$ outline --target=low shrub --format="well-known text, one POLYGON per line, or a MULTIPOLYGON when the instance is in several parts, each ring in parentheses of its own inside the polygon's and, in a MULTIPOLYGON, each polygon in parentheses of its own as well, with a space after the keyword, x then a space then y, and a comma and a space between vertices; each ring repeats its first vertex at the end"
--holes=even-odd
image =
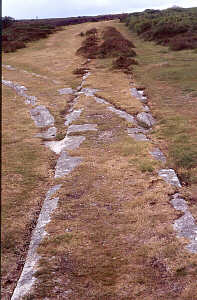
POLYGON ((138 65, 138 62, 134 59, 129 57, 123 56, 118 57, 115 61, 114 59, 113 66, 114 68, 121 69, 125 69, 132 65, 138 65))
POLYGON ((97 33, 97 29, 95 28, 93 28, 87 31, 86 32, 86 36, 91 35, 96 35, 97 33))
POLYGON ((104 41, 99 45, 99 41, 97 35, 97 28, 92 28, 86 32, 86 39, 82 42, 82 46, 75 52, 79 55, 82 55, 87 58, 100 58, 115 57, 119 57, 113 63, 113 67, 116 68, 124 69, 128 68, 131 64, 137 64, 136 60, 129 58, 136 56, 136 52, 131 48, 135 48, 134 44, 130 41, 124 38, 124 37, 116 28, 108 26, 104 29, 102 37, 104 41))
POLYGON ((98 40, 96 36, 95 35, 91 35, 89 36, 82 42, 82 46, 86 47, 90 46, 95 45, 98 43, 98 40))
POLYGON ((110 26, 107 27, 103 30, 102 37, 104 40, 115 38, 123 38, 122 34, 114 27, 110 26))
POLYGON ((87 71, 87 69, 85 68, 76 68, 73 72, 73 74, 78 75, 84 75, 87 71))
POLYGON ((3 29, 4 29, 10 26, 15 22, 14 18, 7 16, 3 17, 2 17, 1 21, 3 29))
POLYGON ((77 50, 76 54, 81 55, 87 58, 91 59, 95 59, 97 57, 98 51, 98 46, 96 45, 91 45, 93 46, 86 47, 82 47, 77 50))
POLYGON ((3 30, 2 35, 2 40, 3 42, 2 47, 4 52, 13 52, 20 48, 24 48, 27 42, 35 41, 40 39, 45 38, 50 34, 51 34, 56 30, 55 26, 51 25, 44 24, 38 23, 37 24, 33 23, 20 22, 16 21, 18 22, 13 22, 11 26, 8 26, 3 30))
POLYGON ((170 49, 174 51, 177 51, 185 49, 192 49, 197 48, 197 42, 196 40, 191 38, 192 37, 180 37, 180 36, 176 38, 170 40, 169 45, 170 49))
POLYGON ((7 42, 3 41, 2 43, 2 47, 3 47, 5 53, 14 52, 18 49, 25 48, 26 46, 24 42, 22 41, 8 41, 10 42, 6 41, 7 42))
POLYGON ((113 57, 119 55, 132 56, 136 56, 136 52, 132 49, 130 48, 133 48, 133 43, 130 41, 126 39, 122 38, 108 38, 110 39, 106 39, 100 46, 99 49, 100 57, 104 58, 105 57, 113 57))
POLYGON ((82 47, 79 48, 76 53, 77 55, 81 55, 87 58, 91 58, 92 59, 97 57, 98 51, 99 50, 98 45, 98 40, 95 34, 89 34, 87 38, 82 42, 82 47))
POLYGON ((135 32, 141 37, 145 40, 152 41, 152 40, 157 42, 155 43, 167 46, 169 45, 172 50, 192 49, 197 47, 197 7, 184 9, 182 8, 178 9, 152 10, 146 10, 143 12, 137 13, 133 13, 124 18, 125 25, 129 27, 130 30, 135 32))

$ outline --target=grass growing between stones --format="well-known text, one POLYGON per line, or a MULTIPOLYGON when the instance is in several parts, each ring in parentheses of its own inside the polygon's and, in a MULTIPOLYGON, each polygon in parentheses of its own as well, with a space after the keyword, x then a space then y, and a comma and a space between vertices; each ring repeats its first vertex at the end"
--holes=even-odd
POLYGON ((183 277, 177 276, 177 270, 180 266, 185 265, 185 260, 191 264, 195 264, 195 259, 184 251, 180 253, 181 242, 175 239, 173 230, 170 224, 176 216, 170 206, 168 199, 168 193, 172 193, 173 189, 166 189, 165 183, 159 180, 155 173, 141 173, 135 163, 129 165, 127 156, 121 150, 117 151, 120 140, 122 144, 129 143, 122 137, 104 147, 104 142, 99 145, 90 138, 80 148, 72 153, 84 158, 83 162, 71 175, 66 177, 62 189, 59 206, 48 229, 50 237, 45 239, 39 251, 43 258, 37 276, 40 281, 34 293, 35 299, 41 299, 49 295, 53 298, 84 299, 141 299, 155 297, 163 299, 172 299, 173 295, 180 298, 185 287, 191 289, 190 279, 194 271, 187 271, 187 275, 183 277))
MULTIPOLYGON (((3 173, 2 184, 2 263, 2 297, 6 299, 10 298, 23 266, 31 235, 32 228, 35 226, 45 195, 48 189, 53 183, 54 169, 57 158, 52 152, 44 147, 43 140, 34 137, 38 132, 44 130, 36 127, 29 113, 30 107, 24 104, 24 98, 16 95, 15 91, 7 87, 3 87, 3 151, 2 155, 3 161, 2 169, 3 173)), ((55 118, 55 124, 59 135, 64 133, 65 137, 64 117, 61 112, 69 108, 69 102, 73 99, 68 95, 60 96, 57 90, 66 87, 74 87, 78 86, 82 79, 72 75, 72 68, 76 68, 82 59, 81 58, 69 59, 73 54, 80 43, 80 38, 72 40, 78 44, 72 46, 61 37, 55 35, 51 41, 51 38, 31 43, 29 50, 25 49, 21 49, 15 53, 11 53, 3 54, 3 62, 5 65, 9 64, 18 69, 14 71, 3 70, 3 76, 5 80, 10 80, 28 88, 27 94, 36 96, 38 99, 37 104, 46 106, 55 118), (49 78, 50 79, 42 79, 23 72, 23 70, 30 72, 34 72, 49 78), (60 44, 65 52, 59 50, 60 44), (52 80, 58 80, 59 83, 53 83, 52 80), (65 45, 69 45, 67 49, 65 45)), ((76 33, 70 27, 70 31, 71 36, 76 33)))
POLYGON ((129 83, 128 76, 120 71, 114 71, 108 68, 107 59, 106 60, 106 66, 105 64, 101 70, 100 63, 99 59, 97 63, 99 68, 94 70, 92 76, 89 77, 86 82, 87 87, 89 86, 93 86, 98 89, 97 96, 105 99, 112 104, 117 108, 125 111, 131 114, 136 114, 142 111, 142 104, 138 100, 131 96, 129 83), (115 86, 114 82, 118 82, 115 86))
POLYGON ((96 104, 91 97, 81 96, 76 108, 86 107, 80 116, 74 123, 79 124, 89 123, 98 125, 98 131, 82 133, 86 138, 79 148, 70 152, 74 156, 83 157, 83 163, 69 175, 64 178, 64 182, 60 192, 60 202, 51 222, 46 228, 51 235, 44 240, 39 250, 41 257, 40 268, 37 273, 38 283, 32 295, 36 299, 42 299, 47 297, 73 300, 78 299, 153 299, 150 297, 158 297, 162 299, 188 299, 183 297, 186 287, 191 294, 195 291, 190 279, 195 277, 195 257, 184 251, 180 253, 180 249, 186 241, 176 239, 171 225, 177 214, 171 208, 169 201, 169 194, 173 194, 175 190, 170 187, 166 190, 166 184, 156 176, 160 166, 149 157, 148 152, 151 146, 147 143, 136 142, 126 134, 127 123, 111 112, 107 111, 105 105, 96 104), (179 277, 180 266, 192 265, 192 269, 187 269, 186 275, 179 277))
POLYGON ((47 187, 50 183, 50 163, 52 156, 41 146, 39 141, 34 138, 36 130, 30 119, 28 110, 24 103, 24 100, 7 87, 3 87, 3 101, 2 120, 3 122, 2 147, 2 241, 2 299, 10 299, 11 294, 20 273, 22 265, 25 259, 25 255, 30 238, 31 231, 34 226, 44 198, 47 187))
MULTIPOLYGON (((156 145, 160 144, 167 154, 168 147, 166 134, 162 125, 165 120, 162 116, 170 109, 167 105, 161 109, 155 98, 158 92, 152 95, 147 84, 154 115, 161 119, 161 124, 158 122, 152 134, 153 142, 137 142, 127 135, 128 122, 106 109, 106 105, 96 103, 93 98, 81 95, 75 109, 84 108, 80 116, 73 124, 98 124, 98 131, 90 131, 76 134, 84 135, 86 139, 77 150, 69 151, 69 155, 83 158, 82 163, 70 174, 53 182, 63 184, 58 193, 60 199, 58 207, 46 229, 49 234, 43 241, 39 249, 41 258, 36 276, 38 280, 33 291, 24 299, 38 299, 101 300, 150 300, 154 299, 169 300, 173 299, 196 300, 196 256, 184 250, 187 240, 177 238, 172 226, 173 221, 181 215, 170 206, 170 195, 176 191, 157 176, 157 172, 163 165, 153 160, 148 152, 156 145)), ((4 56, 7 64, 22 67, 23 61, 19 53, 23 50, 24 64, 28 67, 34 69, 34 62, 38 73, 45 75, 49 72, 52 79, 57 79, 62 83, 53 87, 49 83, 49 92, 42 82, 38 85, 31 78, 19 77, 14 73, 6 73, 9 79, 18 81, 29 88, 29 92, 39 98, 39 104, 45 104, 55 117, 59 140, 62 136, 65 129, 63 125, 63 111, 67 112, 70 100, 69 96, 60 96, 55 92, 55 88, 76 87, 81 79, 71 73, 85 61, 74 54, 81 44, 79 33, 84 32, 93 27, 91 23, 81 25, 71 26, 64 31, 58 32, 44 41, 32 43, 32 47, 4 56), (38 62, 39 54, 43 59, 38 62), (45 47, 41 50, 40 43, 45 47)), ((111 63, 109 59, 97 59, 90 62, 89 66, 92 75, 87 78, 84 87, 99 88, 98 94, 118 108, 134 114, 142 110, 141 104, 129 94, 129 83, 134 79, 122 72, 110 70, 111 63)), ((54 176, 54 157, 48 149, 40 148, 40 140, 30 138, 38 131, 31 120, 26 119, 30 127, 21 126, 28 132, 28 141, 35 141, 39 161, 35 161, 36 153, 25 144, 26 149, 23 160, 28 161, 27 166, 31 165, 31 157, 33 157, 38 170, 47 168, 45 164, 42 166, 40 160, 44 159, 45 163, 51 160, 50 176, 54 176)), ((107 25, 118 26, 125 34, 129 33, 116 22, 96 22, 97 29, 102 30, 107 25)), ((136 72, 140 84, 144 83, 140 78, 140 66, 136 66, 136 72)), ((29 180, 32 185, 40 180, 31 181, 32 175, 32 165, 29 180)), ((10 111, 22 120, 16 109, 10 111)), ((28 172, 25 168, 25 176, 28 182, 28 172)), ((26 164, 19 161, 18 168, 26 164)), ((137 43, 136 53, 140 49, 137 43)), ((31 193, 35 195, 34 188, 31 193)), ((8 212, 13 213, 9 207, 8 212)))

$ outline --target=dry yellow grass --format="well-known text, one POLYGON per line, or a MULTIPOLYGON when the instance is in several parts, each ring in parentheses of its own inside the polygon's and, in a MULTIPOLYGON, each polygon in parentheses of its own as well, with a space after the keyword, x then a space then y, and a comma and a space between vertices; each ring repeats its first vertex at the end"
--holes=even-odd
POLYGON ((171 299, 177 296, 179 300, 186 286, 190 286, 189 293, 195 293, 189 281, 195 269, 195 257, 185 251, 181 250, 186 241, 177 240, 171 225, 174 219, 178 216, 171 207, 169 201, 169 194, 175 191, 171 188, 166 189, 166 184, 158 178, 155 172, 143 174, 135 162, 143 158, 146 152, 146 147, 137 143, 125 136, 126 122, 118 120, 112 113, 106 113, 104 106, 93 104, 91 98, 81 97, 82 104, 86 101, 86 110, 76 122, 77 124, 90 123, 97 123, 99 127, 99 132, 85 134, 87 139, 78 150, 72 151, 73 155, 83 157, 83 162, 71 175, 67 176, 60 192, 60 204, 48 228, 51 236, 43 242, 39 252, 42 256, 41 267, 37 275, 40 282, 34 293, 35 298, 41 299, 50 293, 52 300, 56 297, 74 299, 144 299, 154 297, 160 297, 160 299, 171 299), (192 272, 186 276, 179 275, 180 270, 185 268, 186 263, 192 266, 192 272), (102 138, 103 126, 105 126, 105 132, 111 133, 110 138, 102 138), (99 116, 104 116, 100 124, 99 116), (50 256, 54 258, 49 262, 50 256))
POLYGON ((46 192, 51 180, 51 160, 55 157, 40 145, 40 141, 34 137, 37 131, 30 118, 28 110, 23 100, 7 87, 3 87, 2 130, 3 130, 2 137, 2 293, 3 299, 9 299, 10 294, 17 280, 21 270, 22 264, 25 260, 25 256, 32 229, 33 228, 46 192))
MULTIPOLYGON (((73 124, 93 123, 98 125, 98 131, 82 133, 86 138, 78 150, 74 150, 69 154, 82 157, 83 161, 72 173, 62 179, 52 180, 53 171, 49 168, 50 161, 55 162, 54 155, 44 148, 39 140, 32 138, 38 130, 34 126, 23 103, 23 99, 16 97, 16 101, 12 103, 13 93, 5 87, 4 102, 4 136, 8 135, 11 143, 4 156, 6 160, 12 161, 13 139, 12 131, 16 130, 15 138, 19 135, 16 150, 18 157, 18 166, 23 165, 19 149, 35 149, 40 155, 27 155, 28 162, 24 163, 26 172, 18 180, 17 188, 21 192, 24 180, 34 172, 46 180, 35 186, 40 180, 36 177, 32 184, 24 187, 32 190, 28 195, 28 205, 25 196, 22 203, 16 194, 16 189, 11 186, 9 199, 17 199, 18 203, 32 211, 44 198, 44 187, 61 181, 62 187, 59 192, 60 202, 47 229, 49 233, 38 250, 41 257, 39 270, 37 274, 38 282, 28 299, 41 299, 98 300, 155 300, 196 300, 196 256, 184 250, 187 240, 177 238, 172 226, 173 220, 178 218, 178 214, 170 205, 170 195, 176 191, 157 177, 157 170, 162 166, 150 157, 149 151, 153 144, 145 142, 140 143, 127 136, 126 130, 128 126, 127 122, 110 112, 106 107, 95 102, 92 97, 81 96, 75 108, 84 108, 82 114, 73 124), (33 197, 42 187, 43 192, 38 199, 33 197), (17 119, 15 123, 10 122, 13 118, 17 119), (20 122, 25 119, 25 124, 20 122), (33 162, 35 166, 32 171, 33 162)), ((38 73, 60 81, 57 85, 24 74, 19 71, 4 71, 4 77, 24 85, 29 89, 29 93, 38 97, 39 103, 47 106, 55 117, 59 133, 63 134, 65 130, 63 124, 62 111, 68 109, 70 98, 66 96, 59 96, 56 90, 62 87, 77 87, 81 79, 72 74, 73 70, 85 63, 84 59, 74 54, 80 46, 82 40, 77 34, 96 26, 100 32, 107 25, 119 26, 116 21, 94 23, 89 23, 66 27, 64 31, 57 32, 46 40, 33 43, 27 48, 12 54, 7 54, 3 56, 4 63, 38 73)), ((89 65, 92 74, 86 81, 85 87, 101 89, 98 94, 117 107, 134 114, 142 110, 141 104, 131 97, 128 84, 134 79, 124 73, 111 70, 111 60, 92 60, 89 65)), ((7 200, 7 177, 3 180, 4 192, 4 223, 10 223, 20 216, 20 231, 24 226, 31 218, 19 209, 18 216, 7 200)), ((8 268, 13 256, 7 251, 4 268, 8 268)), ((14 172, 12 163, 7 170, 7 176, 14 172)), ((7 283, 4 287, 6 292, 14 286, 7 283)), ((159 140, 155 134, 154 138, 156 145, 159 140)), ((17 236, 20 244, 21 230, 17 236)), ((12 233, 16 234, 16 227, 12 233)))
MULTIPOLYGON (((99 59, 96 65, 95 63, 95 68, 92 72, 92 76, 87 79, 86 84, 87 87, 93 87, 101 90, 97 92, 98 97, 104 98, 114 105, 117 108, 126 111, 131 114, 136 114, 142 111, 142 104, 135 98, 131 96, 129 82, 130 84, 129 76, 125 74, 121 71, 115 71, 106 67, 105 65, 102 69, 99 65, 99 59)), ((107 63, 107 59, 106 60, 107 63)))

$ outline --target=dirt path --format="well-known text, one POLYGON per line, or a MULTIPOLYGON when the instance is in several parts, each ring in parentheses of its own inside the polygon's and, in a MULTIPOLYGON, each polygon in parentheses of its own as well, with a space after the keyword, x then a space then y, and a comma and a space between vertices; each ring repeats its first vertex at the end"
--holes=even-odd
MULTIPOLYGON (((22 50, 25 62, 22 63, 21 54, 7 55, 3 83, 7 88, 12 88, 20 98, 25 100, 27 112, 37 128, 36 139, 40 139, 40 149, 45 149, 47 156, 53 155, 53 167, 50 177, 50 186, 42 200, 41 210, 31 238, 25 264, 11 299, 53 299, 149 299, 196 299, 194 295, 195 286, 191 280, 195 275, 196 232, 197 228, 195 222, 179 192, 181 185, 174 171, 168 168, 164 154, 160 151, 157 141, 152 139, 151 132, 157 129, 157 122, 151 114, 151 99, 147 99, 142 90, 137 90, 133 78, 120 71, 113 71, 109 68, 110 60, 85 60, 74 55, 82 39, 78 35, 79 31, 91 28, 92 23, 68 27, 64 32, 59 32, 40 44, 47 48, 41 49, 38 42, 32 45, 31 52, 26 49, 22 50), (83 78, 73 75, 74 68, 85 66, 87 71, 83 78), (187 276, 179 276, 186 266, 190 265, 191 273, 187 276), (28 65, 27 53, 30 55, 30 64, 26 70, 21 67, 28 65), (50 55, 43 56, 46 49, 50 49, 50 55), (38 56, 43 57, 40 65, 36 60, 38 56), (61 40, 64 34, 68 44, 61 40), (176 237, 177 232, 185 240, 176 237), (40 68, 41 74, 36 72, 40 68), (183 215, 178 215, 181 210, 183 215)), ((106 21, 95 24, 100 31, 106 26, 106 21)))

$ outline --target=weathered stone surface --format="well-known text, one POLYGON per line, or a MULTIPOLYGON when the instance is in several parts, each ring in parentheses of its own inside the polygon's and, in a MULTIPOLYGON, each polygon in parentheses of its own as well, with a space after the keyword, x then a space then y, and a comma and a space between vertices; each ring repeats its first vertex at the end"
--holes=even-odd
POLYGON ((138 90, 139 99, 141 102, 146 104, 148 101, 147 97, 145 96, 144 95, 144 91, 142 90, 138 90))
POLYGON ((185 214, 182 216, 174 222, 174 229, 176 230, 179 237, 183 237, 189 240, 189 244, 186 247, 188 250, 194 253, 197 253, 197 226, 193 217, 188 208, 187 203, 184 199, 182 199, 178 193, 176 193, 171 201, 171 203, 176 210, 180 210, 185 214))
POLYGON ((95 96, 94 98, 97 103, 102 104, 108 104, 110 103, 105 100, 101 98, 95 96))
POLYGON ((46 197, 39 216, 37 224, 33 232, 27 255, 26 261, 24 267, 13 294, 10 300, 19 300, 27 294, 35 283, 36 279, 34 275, 37 270, 37 265, 40 258, 37 252, 38 247, 43 239, 47 234, 45 230, 45 226, 50 222, 50 217, 53 211, 56 209, 59 199, 58 197, 52 198, 53 194, 61 188, 61 184, 54 186, 47 192, 46 197))
POLYGON ((74 136, 70 137, 66 136, 63 140, 57 141, 45 142, 45 146, 46 146, 51 149, 51 150, 57 154, 61 153, 63 149, 64 150, 73 150, 79 147, 81 143, 85 140, 85 137, 81 136, 74 136))
POLYGON ((54 124, 54 119, 53 117, 45 106, 41 105, 36 107, 35 108, 30 110, 30 114, 32 119, 34 120, 36 126, 38 127, 42 127, 53 126, 54 124))
POLYGON ((60 95, 69 94, 73 94, 76 92, 71 88, 62 88, 64 89, 59 89, 58 91, 60 95))
POLYGON ((136 116, 136 118, 137 120, 140 125, 146 128, 148 128, 152 127, 155 123, 156 122, 155 120, 150 113, 142 112, 140 113, 136 116))
POLYGON ((146 104, 144 107, 143 105, 143 109, 145 112, 149 112, 150 110, 150 109, 146 104))
POLYGON ((68 113, 69 111, 69 113, 73 111, 73 108, 77 103, 80 97, 81 96, 76 96, 73 101, 72 105, 69 110, 68 113))
POLYGON ((196 243, 197 241, 197 227, 195 223, 195 221, 193 217, 189 211, 186 211, 184 215, 174 222, 174 226, 179 233, 180 238, 181 237, 184 237, 192 240, 196 239, 196 243))
POLYGON ((148 101, 147 97, 143 96, 140 98, 140 101, 145 104, 149 103, 148 102, 148 101))
POLYGON ((151 151, 150 152, 151 155, 156 159, 164 163, 166 163, 166 158, 159 148, 156 148, 151 151))
POLYGON ((89 96, 93 97, 95 94, 95 93, 99 91, 98 89, 84 88, 82 88, 80 92, 77 93, 80 94, 86 94, 84 95, 89 96))
POLYGON ((128 133, 141 133, 146 134, 150 132, 150 130, 148 129, 143 128, 139 126, 138 127, 130 128, 128 128, 128 133))
POLYGON ((33 72, 29 72, 25 70, 20 70, 23 72, 32 76, 43 79, 47 80, 51 80, 52 82, 56 84, 60 84, 61 82, 56 80, 52 80, 48 77, 47 76, 38 74, 33 72))
POLYGON ((37 97, 33 96, 29 96, 25 94, 24 95, 25 99, 26 97, 25 103, 28 104, 32 104, 30 105, 35 106, 37 102, 37 97))
POLYGON ((138 100, 140 96, 136 88, 131 88, 130 91, 131 91, 131 95, 134 97, 138 98, 138 100))
POLYGON ((46 76, 42 75, 32 72, 29 72, 25 70, 22 72, 29 74, 38 78, 46 79, 50 79, 46 76))
POLYGON ((186 246, 186 250, 187 248, 190 252, 194 253, 197 253, 197 238, 194 239, 196 240, 191 240, 191 242, 186 246))
POLYGON ((82 162, 82 158, 78 157, 71 157, 64 151, 63 150, 57 162, 55 170, 55 178, 60 178, 64 176, 69 174, 72 170, 82 162))
POLYGON ((162 179, 168 183, 177 187, 181 187, 181 185, 177 176, 174 170, 172 169, 161 169, 158 173, 158 174, 162 179))
POLYGON ((39 78, 48 79, 47 76, 43 76, 39 74, 32 72, 31 75, 32 75, 39 78))
POLYGON ((38 137, 45 139, 51 139, 56 137, 57 130, 56 127, 50 127, 47 131, 40 133, 39 133, 35 136, 38 137))
POLYGON ((79 117, 82 111, 82 109, 78 109, 80 110, 74 110, 69 114, 66 115, 66 123, 65 121, 64 125, 67 126, 79 117))
POLYGON ((137 141, 148 141, 150 140, 146 137, 145 133, 146 133, 149 131, 142 128, 128 128, 127 131, 129 136, 130 136, 137 141))
POLYGON ((27 88, 23 86, 21 86, 11 81, 9 81, 2 79, 2 82, 4 85, 14 89, 18 92, 17 93, 21 94, 22 93, 23 95, 24 91, 27 91, 27 88))
POLYGON ((88 131, 96 131, 98 130, 97 125, 98 124, 85 124, 81 125, 72 125, 68 127, 67 134, 79 132, 88 131))
POLYGON ((26 104, 30 104, 34 106, 36 103, 37 102, 37 98, 34 96, 30 96, 25 93, 26 90, 27 92, 27 88, 25 86, 21 86, 18 84, 11 81, 3 80, 2 79, 2 83, 7 86, 14 89, 19 96, 25 97, 25 102, 26 104))
POLYGON ((15 68, 10 65, 4 65, 3 63, 2 67, 8 70, 16 70, 16 68, 15 68))
POLYGON ((86 69, 87 73, 83 75, 82 81, 85 81, 91 74, 91 72, 90 72, 87 70, 86 69))
POLYGON ((172 199, 171 202, 171 203, 176 210, 181 210, 179 211, 186 212, 188 210, 188 206, 187 203, 184 199, 183 200, 177 192, 176 194, 174 194, 172 199))
POLYGON ((140 133, 136 134, 129 134, 129 136, 130 136, 137 141, 149 141, 149 140, 144 134, 140 133))
POLYGON ((82 88, 83 84, 84 83, 81 83, 76 89, 77 94, 82 88))
POLYGON ((77 91, 80 91, 84 84, 86 79, 91 75, 91 72, 88 72, 88 69, 87 72, 87 73, 83 75, 81 84, 79 84, 81 85, 77 87, 77 91))
POLYGON ((107 108, 109 110, 120 116, 120 117, 124 119, 128 122, 131 123, 136 124, 135 120, 133 116, 125 112, 126 111, 119 110, 111 106, 107 108))
POLYGON ((131 88, 130 91, 131 91, 131 95, 136 98, 140 100, 141 102, 146 103, 147 103, 148 99, 147 101, 147 97, 144 96, 144 91, 142 90, 138 90, 135 88, 131 88))

